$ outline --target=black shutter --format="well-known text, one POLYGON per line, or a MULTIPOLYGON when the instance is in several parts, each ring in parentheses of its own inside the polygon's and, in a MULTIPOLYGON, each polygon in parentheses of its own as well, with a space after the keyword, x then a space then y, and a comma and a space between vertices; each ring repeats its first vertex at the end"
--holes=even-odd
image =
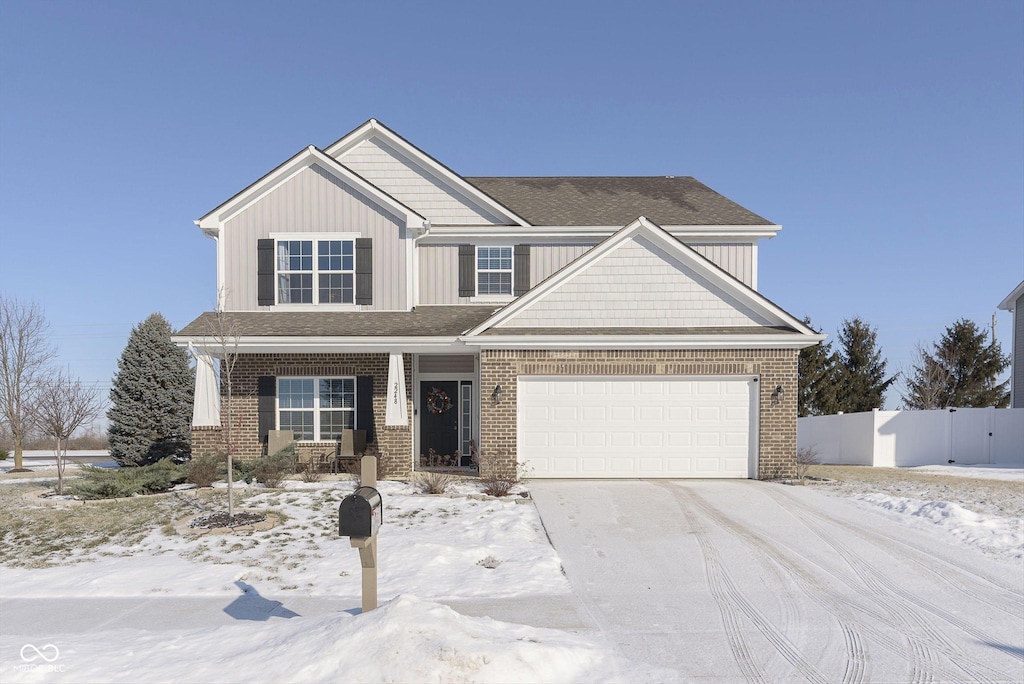
POLYGON ((459 297, 472 297, 476 295, 476 251, 474 245, 465 245, 459 245, 458 262, 458 269, 459 297))
POLYGON ((355 243, 355 305, 372 305, 372 285, 373 281, 372 268, 372 238, 356 238, 355 243))
POLYGON ((258 410, 258 423, 259 439, 261 443, 266 443, 269 430, 277 429, 276 424, 276 378, 272 376, 259 376, 257 380, 258 410))
POLYGON ((518 297, 526 293, 531 288, 530 277, 530 245, 526 244, 519 244, 514 246, 514 279, 513 294, 518 297))
POLYGON ((275 248, 273 239, 258 239, 257 245, 258 306, 271 306, 275 304, 275 248))
POLYGON ((373 376, 356 376, 356 429, 366 430, 366 439, 367 443, 375 442, 375 432, 373 406, 373 376))

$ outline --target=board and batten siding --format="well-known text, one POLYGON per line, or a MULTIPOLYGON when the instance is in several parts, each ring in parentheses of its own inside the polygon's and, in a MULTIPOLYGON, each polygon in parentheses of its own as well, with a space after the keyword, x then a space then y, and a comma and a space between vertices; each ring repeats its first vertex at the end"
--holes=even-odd
POLYGON ((754 245, 750 243, 685 243, 690 247, 748 286, 753 288, 754 258, 754 245))
POLYGON ((1013 408, 1024 408, 1024 293, 1015 300, 1013 315, 1014 325, 1012 347, 1012 376, 1011 380, 1012 386, 1011 395, 1013 408))
POLYGON ((339 162, 386 192, 397 200, 437 225, 500 225, 507 222, 495 216, 443 181, 381 140, 372 137, 356 146, 338 158, 339 162))
POLYGON ((620 246, 505 322, 500 326, 512 328, 549 327, 686 327, 771 325, 769 320, 722 290, 702 274, 646 238, 638 237, 620 246))
MULTIPOLYGON (((459 244, 442 244, 417 246, 419 262, 419 299, 421 305, 450 305, 471 303, 471 298, 458 296, 458 277, 459 273, 458 254, 459 244)), ((593 245, 579 244, 565 245, 531 244, 530 249, 530 285, 534 286, 590 249, 593 245)))
POLYGON ((402 310, 406 308, 407 290, 406 240, 403 221, 357 190, 350 187, 319 166, 313 164, 227 222, 223 234, 226 301, 226 309, 234 311, 257 311, 257 239, 269 237, 271 233, 358 233, 373 240, 373 304, 365 308, 373 310, 402 310))

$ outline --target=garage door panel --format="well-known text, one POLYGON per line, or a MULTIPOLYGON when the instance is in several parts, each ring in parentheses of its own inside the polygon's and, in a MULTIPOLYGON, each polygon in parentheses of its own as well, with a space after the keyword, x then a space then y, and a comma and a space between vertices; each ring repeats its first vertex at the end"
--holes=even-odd
POLYGON ((749 477, 751 434, 751 402, 756 400, 756 386, 750 378, 716 379, 674 377, 665 379, 569 377, 545 378, 523 376, 519 384, 519 459, 529 464, 535 477, 749 477))

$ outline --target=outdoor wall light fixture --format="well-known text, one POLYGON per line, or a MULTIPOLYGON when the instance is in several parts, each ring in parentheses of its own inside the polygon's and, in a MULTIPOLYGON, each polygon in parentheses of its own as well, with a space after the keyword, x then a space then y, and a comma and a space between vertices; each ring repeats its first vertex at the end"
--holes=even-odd
POLYGON ((784 395, 784 391, 782 385, 777 385, 771 395, 771 402, 773 405, 778 404, 782 401, 784 395))
POLYGON ((503 392, 501 385, 496 385, 492 393, 492 397, 495 403, 500 403, 503 392))

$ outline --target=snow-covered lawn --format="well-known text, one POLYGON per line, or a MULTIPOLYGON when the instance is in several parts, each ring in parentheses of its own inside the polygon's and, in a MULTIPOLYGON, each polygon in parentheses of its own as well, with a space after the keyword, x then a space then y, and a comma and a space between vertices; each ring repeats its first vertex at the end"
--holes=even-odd
MULTIPOLYGON (((497 499, 480 495, 478 483, 460 484, 452 495, 425 496, 406 483, 382 482, 379 486, 385 504, 384 527, 379 539, 379 610, 359 615, 361 570, 358 553, 336 534, 339 501, 354 488, 351 481, 312 483, 288 481, 282 490, 248 489, 240 508, 268 513, 278 523, 270 530, 201 534, 187 526, 187 519, 212 506, 209 497, 183 491, 174 498, 188 514, 127 546, 113 541, 76 554, 74 564, 49 567, 1 567, 0 599, 63 597, 68 611, 92 610, 97 597, 207 597, 225 607, 245 591, 276 598, 287 608, 288 596, 329 598, 349 609, 303 618, 283 609, 266 620, 174 633, 116 629, 85 634, 49 634, 27 625, 3 624, 0 675, 6 681, 332 681, 600 681, 665 680, 666 674, 611 654, 600 639, 462 615, 435 601, 567 597, 570 589, 533 506, 512 497, 497 499), (31 644, 48 656, 59 650, 59 660, 49 663, 23 644, 31 644)), ((4 480, 0 495, 23 497, 25 488, 41 489, 36 477, 28 480, 4 480)), ((109 503, 32 502, 32 498, 20 500, 27 505, 58 506, 83 512, 109 503)), ((33 554, 32 548, 4 552, 33 554)))
MULTIPOLYGON (((18 621, 0 616, 0 678, 4 681, 511 681, 678 681, 679 673, 630 661, 595 629, 553 630, 459 614, 459 602, 526 605, 521 623, 543 624, 529 616, 573 600, 573 594, 532 503, 481 496, 478 483, 468 480, 449 495, 428 497, 407 483, 381 482, 385 510, 380 542, 379 609, 361 615, 359 554, 337 535, 337 508, 354 486, 350 481, 311 483, 289 481, 282 490, 246 489, 239 508, 267 513, 277 524, 269 530, 200 534, 186 525, 189 519, 221 504, 222 492, 181 492, 145 509, 148 516, 168 516, 162 524, 150 524, 143 533, 84 539, 53 525, 44 549, 22 541, 6 544, 14 512, 4 524, 4 565, 0 565, 0 598, 10 606, 46 605, 46 615, 20 609, 18 621), (88 613, 126 599, 146 611, 173 604, 210 607, 151 628, 92 619, 101 628, 82 629, 91 619, 88 613), (230 618, 233 602, 248 595, 268 604, 262 618, 230 618), (72 564, 62 564, 69 548, 75 548, 72 564)), ((1022 470, 991 484, 962 468, 943 468, 941 473, 871 473, 836 484, 811 486, 814 490, 856 500, 866 515, 883 515, 900 524, 946 534, 949 544, 1006 564, 1024 561, 1024 520, 994 513, 1013 510, 1015 493, 1024 494, 1022 470)), ((33 510, 61 512, 68 530, 84 516, 127 515, 135 500, 118 504, 41 501, 36 496, 47 473, 25 478, 0 477, 0 501, 28 516, 33 510)))

